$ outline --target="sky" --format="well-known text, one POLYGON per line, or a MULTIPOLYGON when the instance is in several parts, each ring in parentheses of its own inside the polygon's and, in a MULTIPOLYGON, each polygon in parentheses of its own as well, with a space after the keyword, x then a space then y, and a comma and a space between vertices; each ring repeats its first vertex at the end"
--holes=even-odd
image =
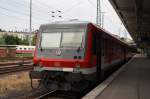
MULTIPOLYGON (((96 23, 96 13, 97 7, 96 9, 97 4, 97 0, 32 0, 32 30, 34 30, 38 29, 41 24, 49 23, 55 21, 65 21, 73 19, 77 19, 81 21, 89 21, 93 23, 96 23), (61 17, 61 18, 59 17, 60 15, 61 17), (51 17, 54 16, 56 17, 51 17)), ((30 5, 30 0, 1 0, 0 5, 0 28, 9 31, 9 30, 12 31, 18 30, 19 31, 29 31, 29 25, 30 5)), ((124 27, 116 13, 111 5, 108 0, 101 0, 101 7, 104 17, 103 28, 112 33, 118 35, 122 37, 126 37, 131 38, 127 31, 124 27)))

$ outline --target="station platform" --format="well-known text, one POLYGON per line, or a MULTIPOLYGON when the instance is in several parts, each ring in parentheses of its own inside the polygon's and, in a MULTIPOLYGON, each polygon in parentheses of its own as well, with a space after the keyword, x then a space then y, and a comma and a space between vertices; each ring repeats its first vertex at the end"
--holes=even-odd
POLYGON ((117 74, 113 74, 116 76, 112 77, 110 77, 108 78, 110 79, 105 81, 92 91, 84 97, 81 99, 150 99, 150 59, 147 58, 143 55, 137 54, 139 55, 135 55, 125 66, 121 68, 117 74), (111 78, 111 81, 108 81, 110 80, 111 78), (98 91, 98 95, 97 93, 98 91))

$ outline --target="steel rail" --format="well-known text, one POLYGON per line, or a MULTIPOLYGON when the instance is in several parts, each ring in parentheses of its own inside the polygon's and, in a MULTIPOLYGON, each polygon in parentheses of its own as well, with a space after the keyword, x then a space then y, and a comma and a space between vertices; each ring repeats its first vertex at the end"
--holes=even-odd
POLYGON ((29 64, 19 64, 6 66, 0 66, 0 74, 5 74, 15 72, 27 70, 29 70, 33 68, 33 64, 31 63, 27 63, 29 64))
POLYGON ((43 99, 47 97, 51 94, 57 91, 57 90, 58 89, 47 92, 43 94, 38 97, 34 98, 37 99, 43 99))

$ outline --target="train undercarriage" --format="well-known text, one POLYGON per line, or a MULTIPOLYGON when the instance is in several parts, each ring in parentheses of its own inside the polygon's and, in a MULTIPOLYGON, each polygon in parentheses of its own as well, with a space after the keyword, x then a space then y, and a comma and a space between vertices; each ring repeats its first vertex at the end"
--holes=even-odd
POLYGON ((33 84, 34 79, 38 80, 38 86, 37 84, 36 88, 41 87, 45 87, 43 88, 54 90, 54 89, 69 91, 67 90, 75 91, 79 91, 84 90, 84 89, 89 87, 95 84, 96 80, 96 75, 95 73, 86 75, 84 75, 80 73, 63 72, 61 71, 41 71, 43 72, 35 71, 31 71, 30 74, 31 82, 32 82, 31 84, 32 88, 35 88, 33 84))

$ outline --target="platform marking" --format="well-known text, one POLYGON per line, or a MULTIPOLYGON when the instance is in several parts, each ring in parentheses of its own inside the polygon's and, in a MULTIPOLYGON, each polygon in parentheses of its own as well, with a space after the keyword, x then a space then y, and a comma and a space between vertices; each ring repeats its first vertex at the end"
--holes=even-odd
POLYGON ((96 99, 97 96, 103 92, 106 87, 108 87, 109 84, 119 75, 130 62, 133 61, 134 57, 137 57, 137 55, 135 55, 131 58, 133 59, 131 59, 118 70, 115 72, 109 77, 95 88, 90 92, 83 97, 81 98, 84 99, 96 99))

